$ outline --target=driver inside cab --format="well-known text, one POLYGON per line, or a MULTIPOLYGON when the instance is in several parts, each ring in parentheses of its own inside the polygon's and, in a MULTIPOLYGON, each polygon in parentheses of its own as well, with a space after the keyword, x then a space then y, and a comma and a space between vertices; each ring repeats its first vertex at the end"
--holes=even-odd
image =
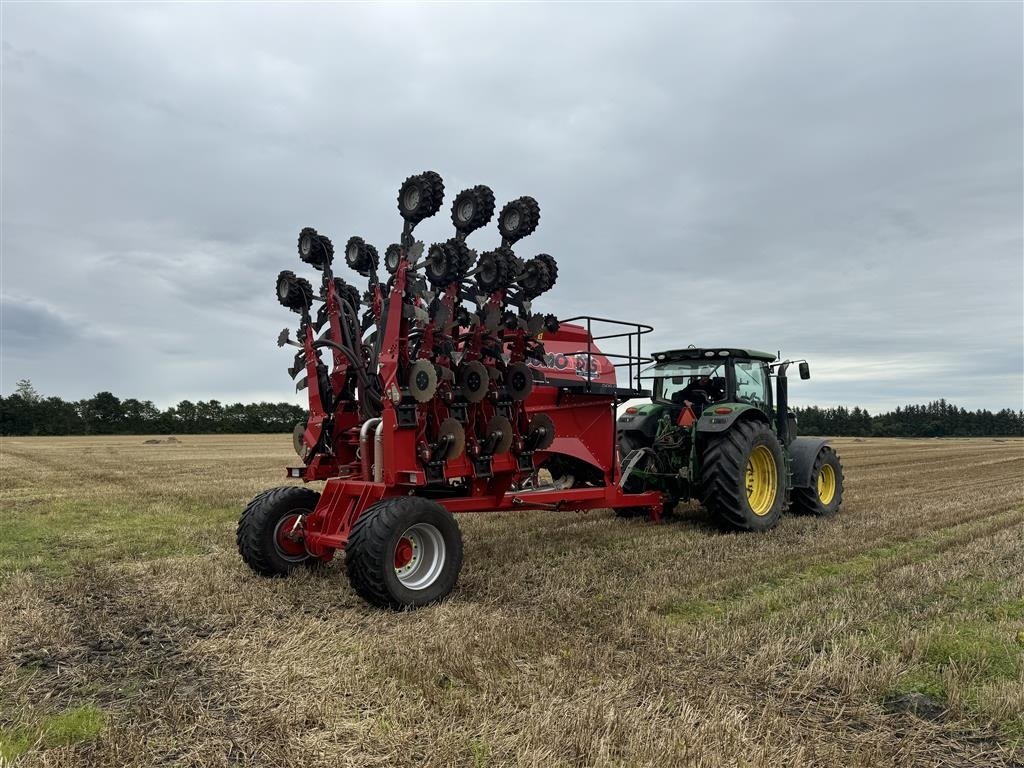
POLYGON ((705 406, 723 400, 726 394, 725 380, 721 377, 710 377, 706 375, 700 375, 692 378, 688 385, 672 395, 672 403, 688 406, 694 410, 695 415, 699 416, 705 406))

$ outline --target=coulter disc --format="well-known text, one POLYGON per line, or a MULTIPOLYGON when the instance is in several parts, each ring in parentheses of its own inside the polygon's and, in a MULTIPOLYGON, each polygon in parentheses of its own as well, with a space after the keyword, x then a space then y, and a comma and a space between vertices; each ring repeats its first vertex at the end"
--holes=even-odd
POLYGON ((454 418, 446 418, 441 424, 438 431, 438 441, 441 441, 444 437, 449 436, 452 438, 445 455, 437 457, 441 460, 450 460, 458 457, 463 453, 465 446, 465 433, 462 424, 454 418))
POLYGON ((495 435, 495 433, 500 433, 493 449, 493 455, 506 453, 510 448, 513 441, 513 428, 509 420, 500 415, 495 415, 489 422, 487 426, 487 433, 488 437, 495 435))
POLYGON ((416 361, 410 366, 408 387, 411 395, 417 402, 424 403, 429 401, 433 398, 437 388, 437 374, 433 363, 428 360, 422 359, 416 361))
POLYGON ((550 446, 554 439, 555 435, 555 430, 553 422, 549 416, 543 413, 537 413, 530 421, 529 425, 528 438, 535 441, 534 450, 544 450, 550 446))

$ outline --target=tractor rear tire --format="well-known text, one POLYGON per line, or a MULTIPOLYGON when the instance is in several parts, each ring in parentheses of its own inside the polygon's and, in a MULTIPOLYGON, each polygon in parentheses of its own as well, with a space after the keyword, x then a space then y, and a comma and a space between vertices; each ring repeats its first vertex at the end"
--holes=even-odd
POLYGON ((319 493, 309 488, 298 486, 284 486, 262 492, 253 499, 242 513, 237 527, 236 540, 239 552, 245 563, 259 575, 270 577, 286 575, 300 565, 308 567, 319 565, 320 561, 306 553, 303 543, 287 538, 287 532, 297 517, 305 517, 315 509, 320 497, 319 493))
POLYGON ((781 447, 777 437, 768 425, 757 421, 740 421, 722 434, 712 436, 703 452, 700 491, 701 504, 726 528, 744 531, 763 531, 773 528, 779 521, 785 499, 785 467, 781 447))
POLYGON ((460 531, 453 515, 436 501, 412 496, 399 496, 381 500, 364 511, 354 524, 346 549, 346 567, 351 586, 363 599, 375 606, 399 610, 424 606, 443 600, 452 592, 461 569, 463 558, 463 545, 460 531))
POLYGON ((843 469, 838 456, 832 448, 826 445, 821 448, 815 460, 811 473, 811 486, 806 488, 794 488, 792 496, 792 509, 793 513, 828 517, 837 513, 842 502, 843 486, 843 469))

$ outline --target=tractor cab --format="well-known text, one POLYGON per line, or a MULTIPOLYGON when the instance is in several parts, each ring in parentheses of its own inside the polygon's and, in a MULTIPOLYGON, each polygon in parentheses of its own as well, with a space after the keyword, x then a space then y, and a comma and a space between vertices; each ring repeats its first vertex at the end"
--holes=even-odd
MULTIPOLYGON (((620 442, 631 448, 651 444, 659 431, 670 425, 687 427, 696 421, 702 430, 718 431, 720 425, 730 423, 745 410, 757 409, 766 421, 772 421, 777 409, 773 406, 785 401, 785 392, 780 399, 772 390, 773 367, 779 367, 774 354, 754 350, 734 348, 690 348, 655 353, 652 364, 641 373, 641 379, 649 382, 652 395, 650 404, 629 407, 619 418, 617 425, 620 442)), ((786 430, 795 435, 795 428, 786 412, 786 430)))
POLYGON ((741 403, 757 407, 767 413, 771 412, 773 399, 770 384, 770 365, 776 358, 774 354, 742 349, 709 349, 690 348, 659 353, 655 357, 655 364, 645 372, 651 378, 654 402, 671 407, 691 407, 698 416, 707 406, 722 403, 741 403))

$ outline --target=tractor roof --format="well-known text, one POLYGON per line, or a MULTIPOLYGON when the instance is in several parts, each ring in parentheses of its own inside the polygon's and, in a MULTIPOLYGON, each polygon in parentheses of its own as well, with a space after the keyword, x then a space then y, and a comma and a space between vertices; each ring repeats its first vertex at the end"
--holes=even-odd
POLYGON ((720 358, 730 357, 765 361, 771 362, 777 359, 777 354, 749 349, 715 347, 711 348, 702 348, 690 347, 688 348, 658 352, 653 355, 656 361, 703 359, 720 358))

